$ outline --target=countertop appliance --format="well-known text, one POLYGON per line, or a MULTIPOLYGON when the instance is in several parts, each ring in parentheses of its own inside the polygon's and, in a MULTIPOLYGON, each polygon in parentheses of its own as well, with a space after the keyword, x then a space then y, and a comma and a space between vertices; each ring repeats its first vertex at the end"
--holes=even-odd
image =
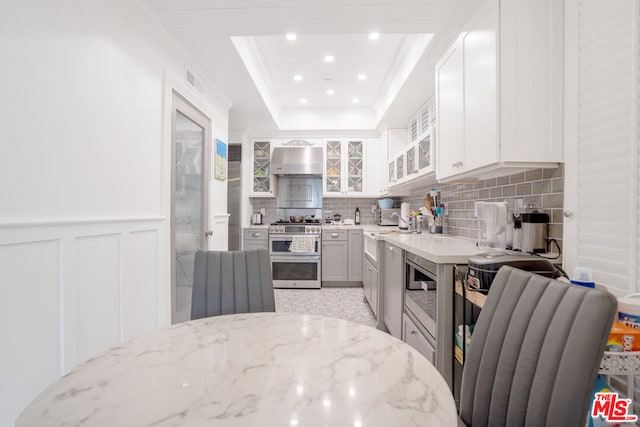
POLYGON ((410 220, 411 216, 410 211, 410 204, 406 202, 401 203, 400 214, 399 223, 398 225, 400 229, 408 230, 411 226, 410 220))
POLYGON ((382 226, 398 226, 398 220, 400 213, 400 209, 396 208, 384 209, 378 208, 376 211, 376 224, 382 226))
POLYGON ((484 292, 488 292, 491 286, 493 280, 498 271, 502 266, 507 265, 547 277, 554 278, 560 277, 559 273, 548 259, 543 258, 539 256, 525 254, 513 251, 494 251, 478 254, 470 257, 468 261, 468 271, 466 279, 466 284, 469 289, 484 292))
POLYGON ((520 215, 521 224, 522 245, 520 249, 524 252, 531 253, 543 253, 547 252, 547 243, 549 216, 548 214, 541 212, 525 212, 520 215))
POLYGON ((262 214, 259 212, 257 212, 252 215, 252 225, 262 225, 263 220, 262 218, 262 214))
POLYGON ((269 226, 269 249, 271 264, 273 287, 278 288, 321 288, 321 227, 317 222, 309 223, 293 223, 280 221, 269 226))

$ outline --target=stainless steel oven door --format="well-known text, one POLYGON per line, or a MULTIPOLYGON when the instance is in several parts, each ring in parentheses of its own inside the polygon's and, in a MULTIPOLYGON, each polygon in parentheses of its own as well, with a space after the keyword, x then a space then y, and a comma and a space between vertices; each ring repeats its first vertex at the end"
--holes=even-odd
POLYGON ((274 288, 321 288, 321 260, 320 256, 272 256, 271 261, 272 279, 274 288))
POLYGON ((291 252, 290 249, 294 235, 275 235, 271 234, 269 238, 269 252, 272 257, 281 255, 288 256, 319 256, 321 250, 320 237, 319 235, 315 236, 315 241, 314 250, 307 252, 291 252))
MULTIPOLYGON (((405 261, 406 269, 406 277, 405 304, 410 311, 414 314, 416 318, 429 333, 435 341, 436 334, 437 304, 437 277, 435 273, 428 270, 426 266, 418 265, 423 263, 432 264, 428 261, 415 256, 415 258, 412 254, 407 256, 405 261)), ((435 271, 435 264, 432 269, 435 271)))

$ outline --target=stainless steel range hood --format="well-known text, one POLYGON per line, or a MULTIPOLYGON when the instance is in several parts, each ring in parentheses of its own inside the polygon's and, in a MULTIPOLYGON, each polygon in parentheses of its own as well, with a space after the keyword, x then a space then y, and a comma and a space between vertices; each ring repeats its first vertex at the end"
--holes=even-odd
POLYGON ((271 170, 274 175, 322 175, 323 165, 323 152, 321 147, 277 147, 273 149, 271 161, 271 170))

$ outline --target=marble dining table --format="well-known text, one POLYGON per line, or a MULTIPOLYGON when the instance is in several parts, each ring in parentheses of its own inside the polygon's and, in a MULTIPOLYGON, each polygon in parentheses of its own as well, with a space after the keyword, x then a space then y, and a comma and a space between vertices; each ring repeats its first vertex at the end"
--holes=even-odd
POLYGON ((127 341, 84 362, 47 388, 30 403, 16 421, 15 426, 346 426, 356 427, 389 426, 457 426, 455 403, 446 382, 431 363, 411 347, 396 338, 370 327, 335 318, 309 315, 280 313, 255 313, 221 316, 191 321, 156 330, 127 341))

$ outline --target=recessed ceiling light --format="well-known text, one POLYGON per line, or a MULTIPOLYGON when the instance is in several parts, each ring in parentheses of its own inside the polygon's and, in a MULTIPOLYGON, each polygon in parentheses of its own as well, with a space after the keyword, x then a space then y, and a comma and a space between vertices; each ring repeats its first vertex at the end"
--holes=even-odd
POLYGON ((359 103, 359 99, 357 98, 353 98, 352 101, 354 103, 359 103))
POLYGON ((300 98, 299 102, 302 104, 306 104, 307 103, 307 99, 304 98, 300 98))
POLYGON ((324 61, 327 62, 333 62, 335 58, 334 57, 333 55, 325 55, 324 57, 324 61))
POLYGON ((297 39, 297 35, 293 33, 290 33, 286 34, 286 39, 290 41, 293 41, 297 39))
POLYGON ((294 80, 298 81, 302 81, 303 79, 303 77, 301 75, 297 74, 293 76, 294 80))
POLYGON ((360 74, 357 76, 358 80, 365 80, 367 79, 367 75, 365 74, 360 74))
POLYGON ((335 94, 335 90, 331 89, 328 89, 326 92, 327 95, 333 95, 335 94))
POLYGON ((381 35, 377 32, 373 32, 369 34, 368 37, 371 40, 378 40, 380 36, 381 35))

